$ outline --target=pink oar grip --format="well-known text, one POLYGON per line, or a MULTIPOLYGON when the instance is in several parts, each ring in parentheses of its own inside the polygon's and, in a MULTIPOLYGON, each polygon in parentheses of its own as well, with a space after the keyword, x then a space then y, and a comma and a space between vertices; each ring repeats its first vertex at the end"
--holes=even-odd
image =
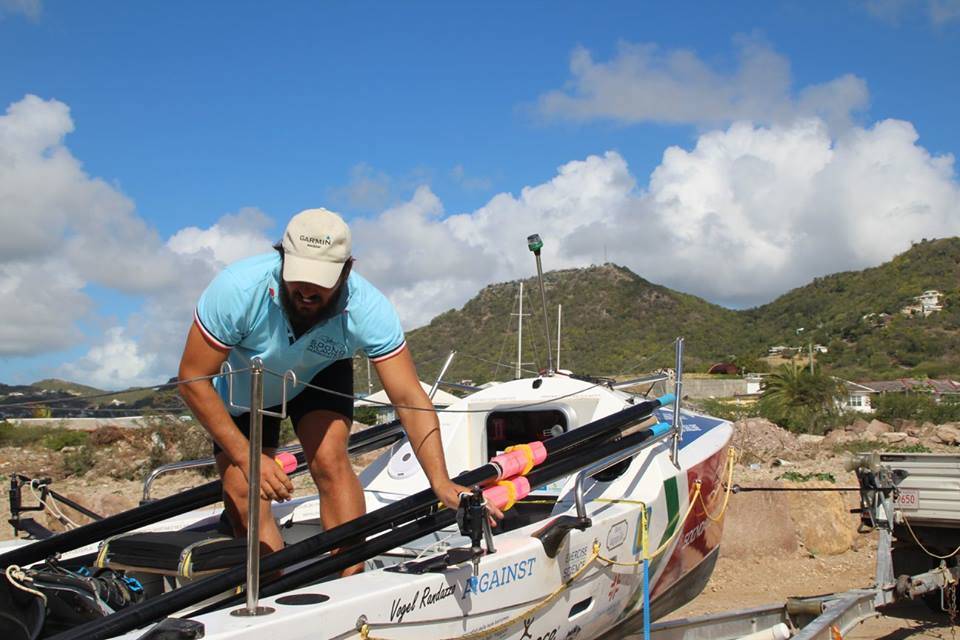
POLYGON ((530 467, 540 464, 547 458, 547 450, 541 441, 535 441, 525 445, 519 445, 502 454, 496 456, 492 459, 502 470, 501 478, 508 478, 521 475, 530 467), (533 461, 528 457, 527 450, 528 446, 533 461))
POLYGON ((501 510, 504 511, 512 507, 516 501, 523 499, 530 493, 531 488, 528 479, 522 475, 508 480, 502 480, 497 484, 483 490, 484 498, 501 510), (506 484, 512 485, 512 491, 506 484))
POLYGON ((288 474, 294 471, 297 467, 297 460, 296 456, 288 452, 281 452, 276 455, 274 459, 278 465, 282 468, 284 472, 288 474))

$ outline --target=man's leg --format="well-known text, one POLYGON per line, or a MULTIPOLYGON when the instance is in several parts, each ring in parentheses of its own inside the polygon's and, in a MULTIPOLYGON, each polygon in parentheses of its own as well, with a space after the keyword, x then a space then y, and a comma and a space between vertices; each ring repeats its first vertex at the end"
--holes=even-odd
MULTIPOLYGON (((320 514, 325 529, 329 529, 365 514, 365 500, 360 482, 352 468, 347 453, 347 446, 351 424, 345 416, 335 412, 323 410, 314 410, 302 416, 297 425, 298 436, 302 444, 309 468, 320 495, 320 514)), ((362 564, 346 569, 342 575, 349 575, 363 569, 362 564)))
MULTIPOLYGON (((247 532, 248 512, 248 481, 238 466, 231 463, 224 452, 218 452, 215 457, 219 473, 222 480, 225 506, 234 530, 234 536, 245 537, 247 532)), ((260 499, 259 533, 260 537, 260 553, 264 554, 276 551, 284 547, 283 540, 272 514, 271 501, 260 499)), ((263 452, 271 457, 276 450, 264 447, 263 452)))

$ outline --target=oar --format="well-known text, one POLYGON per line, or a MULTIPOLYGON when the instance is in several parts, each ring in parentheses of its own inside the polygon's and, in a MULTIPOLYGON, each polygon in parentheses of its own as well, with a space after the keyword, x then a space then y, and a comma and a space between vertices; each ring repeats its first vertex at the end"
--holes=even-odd
MULTIPOLYGON (((219 479, 202 485, 103 519, 18 548, 0 555, 0 569, 12 565, 26 566, 43 560, 55 554, 67 552, 104 539, 158 522, 217 502, 222 499, 222 484, 219 479)), ((390 422, 376 425, 352 435, 349 440, 348 451, 351 455, 363 453, 394 443, 402 437, 403 431, 399 421, 395 420, 390 422)), ((292 474, 303 472, 307 467, 302 451, 296 454, 298 466, 292 474)))
MULTIPOLYGON (((263 557, 260 563, 261 576, 312 558, 362 538, 393 529, 415 517, 422 517, 437 509, 436 497, 432 490, 427 489, 263 557)), ((239 566, 194 582, 57 635, 50 640, 99 640, 130 631, 245 583, 246 567, 239 566)), ((655 409, 673 400, 669 395, 659 399, 643 402, 545 441, 548 456, 577 448, 578 444, 590 443, 599 438, 632 426, 650 416, 655 409)), ((453 480, 459 484, 469 486, 486 483, 497 479, 500 467, 488 463, 478 468, 462 473, 453 480)), ((582 464, 593 447, 583 446, 577 460, 582 464)), ((613 445, 621 448, 622 440, 613 445)))
MULTIPOLYGON (((404 525, 392 532, 366 541, 362 546, 351 547, 348 561, 345 551, 321 559, 278 578, 263 587, 260 595, 264 597, 274 595, 310 584, 327 576, 447 526, 454 521, 452 515, 443 525, 429 531, 418 533, 416 537, 408 537, 400 531, 421 531, 420 527, 412 527, 416 522, 404 525)), ((657 423, 647 429, 579 451, 572 452, 532 471, 527 477, 531 486, 542 486, 566 476, 591 463, 650 439, 664 439, 669 433, 669 424, 657 423)), ((224 608, 225 604, 219 603, 203 609, 197 615, 216 609, 224 608)), ((232 598, 230 603, 243 601, 239 598, 232 598)))

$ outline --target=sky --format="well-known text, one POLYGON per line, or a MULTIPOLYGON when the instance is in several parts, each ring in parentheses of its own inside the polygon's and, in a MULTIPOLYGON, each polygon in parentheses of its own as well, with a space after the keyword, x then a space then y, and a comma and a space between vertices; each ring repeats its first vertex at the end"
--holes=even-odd
POLYGON ((541 234, 545 270, 615 262, 653 281, 735 309, 760 305, 823 274, 878 265, 922 239, 960 235, 957 106, 960 102, 960 0, 826 0, 767 2, 440 3, 187 2, 159 3, 51 0, 0 0, 0 295, 0 381, 14 385, 56 376, 107 389, 158 383, 174 376, 197 298, 219 269, 236 260, 270 250, 292 214, 321 205, 341 213, 353 228, 356 269, 389 296, 408 331, 465 302, 486 285, 535 274, 525 237, 541 234))

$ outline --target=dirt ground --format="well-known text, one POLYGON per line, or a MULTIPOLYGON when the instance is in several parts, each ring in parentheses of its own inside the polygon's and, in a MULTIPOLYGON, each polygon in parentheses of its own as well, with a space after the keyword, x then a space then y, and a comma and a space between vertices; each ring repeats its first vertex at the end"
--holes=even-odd
MULTIPOLYGON (((815 595, 871 586, 873 582, 877 534, 857 534, 857 517, 848 512, 858 504, 856 491, 784 493, 746 491, 732 495, 726 514, 721 554, 710 582, 699 597, 671 615, 672 619, 782 602, 788 597, 815 595)), ((844 470, 844 457, 829 450, 806 447, 790 434, 763 425, 738 430, 734 443, 741 451, 741 463, 735 467, 734 482, 745 489, 771 487, 814 488, 856 487, 855 475, 844 470), (832 474, 801 483, 785 481, 782 475, 832 474)), ((106 516, 136 506, 142 494, 142 480, 118 478, 106 468, 133 454, 104 451, 97 453, 103 461, 82 475, 65 476, 58 453, 0 447, 0 475, 5 477, 15 471, 54 476, 54 489, 106 516)), ((958 637, 946 617, 933 615, 923 605, 893 612, 862 624, 849 638, 918 639, 958 637)), ((182 472, 163 476, 154 486, 153 497, 162 497, 209 480, 194 472, 182 472)), ((8 501, 0 498, 0 539, 12 538, 8 501)), ((302 491, 310 491, 310 477, 300 476, 294 483, 302 491)), ((34 516, 47 527, 61 528, 54 517, 34 516)), ((24 503, 36 504, 34 498, 24 490, 24 503)), ((77 513, 65 508, 68 517, 82 521, 77 513)), ((375 457, 369 453, 358 466, 375 457)), ((134 442, 131 451, 142 448, 134 442)))

